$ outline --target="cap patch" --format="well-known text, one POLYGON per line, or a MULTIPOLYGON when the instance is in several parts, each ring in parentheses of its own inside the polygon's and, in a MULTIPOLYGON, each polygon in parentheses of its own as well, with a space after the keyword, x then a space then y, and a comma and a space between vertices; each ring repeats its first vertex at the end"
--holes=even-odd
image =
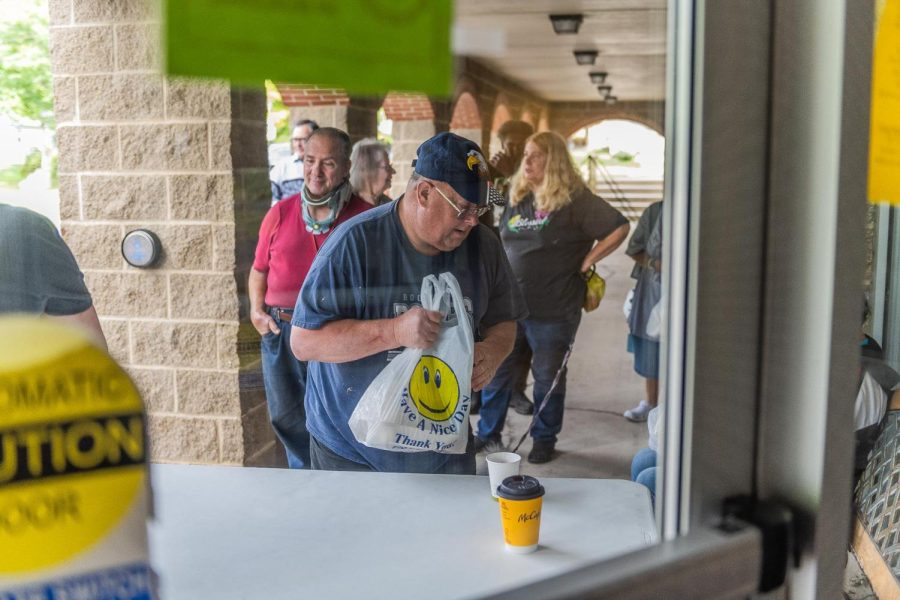
POLYGON ((468 170, 473 171, 477 168, 478 176, 484 177, 488 177, 488 171, 483 156, 476 150, 472 149, 467 152, 467 157, 466 162, 468 170))

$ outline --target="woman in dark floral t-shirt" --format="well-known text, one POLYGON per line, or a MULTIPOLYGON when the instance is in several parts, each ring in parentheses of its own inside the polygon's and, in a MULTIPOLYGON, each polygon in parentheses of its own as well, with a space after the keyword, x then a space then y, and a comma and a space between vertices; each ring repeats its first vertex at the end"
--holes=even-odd
POLYGON ((588 190, 571 160, 564 139, 556 133, 544 132, 528 137, 522 163, 512 179, 509 203, 499 223, 500 234, 513 271, 529 308, 529 318, 519 322, 515 349, 498 370, 493 381, 483 390, 481 415, 476 438, 476 448, 482 448, 492 442, 499 443, 514 383, 521 374, 521 356, 530 348, 533 353, 531 365, 534 381, 535 422, 531 432, 534 443, 527 459, 534 464, 552 461, 556 441, 562 427, 566 381, 564 369, 555 390, 545 399, 579 326, 586 285, 583 275, 597 262, 615 250, 626 238, 630 226, 623 215, 588 190))

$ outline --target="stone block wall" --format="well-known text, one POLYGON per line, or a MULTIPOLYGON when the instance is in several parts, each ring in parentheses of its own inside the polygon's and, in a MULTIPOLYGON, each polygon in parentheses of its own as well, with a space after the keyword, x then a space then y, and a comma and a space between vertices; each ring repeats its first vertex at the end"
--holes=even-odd
POLYGON ((271 464, 277 448, 268 422, 259 368, 258 336, 247 321, 246 281, 260 222, 269 204, 265 128, 265 98, 262 90, 234 90, 225 82, 165 78, 160 71, 160 24, 150 0, 50 0, 51 52, 59 153, 60 204, 63 234, 83 269, 113 355, 133 377, 147 404, 152 459, 158 461, 245 464, 271 464), (164 256, 155 269, 128 267, 119 250, 125 233, 138 227, 152 230, 161 240, 164 256))
POLYGON ((393 134, 394 142, 392 150, 392 164, 396 172, 393 180, 392 187, 388 193, 393 199, 405 192, 409 179, 413 172, 412 161, 416 158, 419 145, 436 134, 434 120, 428 120, 421 120, 403 121, 395 120, 393 126, 393 134))
POLYGON ((424 94, 391 92, 385 98, 383 104, 386 118, 393 120, 393 130, 392 163, 396 172, 389 195, 394 198, 405 192, 408 181, 413 171, 412 162, 416 157, 419 144, 436 134, 435 113, 431 101, 424 94))

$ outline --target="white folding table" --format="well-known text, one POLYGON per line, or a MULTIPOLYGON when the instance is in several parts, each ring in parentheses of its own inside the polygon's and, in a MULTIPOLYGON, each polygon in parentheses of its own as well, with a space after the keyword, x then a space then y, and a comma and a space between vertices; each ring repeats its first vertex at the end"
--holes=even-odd
POLYGON ((471 598, 505 590, 653 544, 657 539, 648 491, 640 485, 620 480, 546 478, 539 549, 530 555, 513 555, 504 550, 498 505, 490 496, 487 476, 389 474, 183 465, 153 465, 151 469, 156 515, 150 527, 151 558, 160 580, 161 597, 169 600, 315 598, 370 598, 411 599, 471 598))

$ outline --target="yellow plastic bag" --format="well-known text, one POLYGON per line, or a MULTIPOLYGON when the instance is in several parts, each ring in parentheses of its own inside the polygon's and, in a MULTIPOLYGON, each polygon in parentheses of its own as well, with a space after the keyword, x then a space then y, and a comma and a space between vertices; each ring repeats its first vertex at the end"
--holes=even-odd
POLYGON ((605 294, 606 287, 606 283, 604 278, 597 274, 595 268, 592 266, 589 272, 581 274, 585 279, 587 286, 583 306, 584 312, 590 312, 596 309, 599 305, 605 294))

